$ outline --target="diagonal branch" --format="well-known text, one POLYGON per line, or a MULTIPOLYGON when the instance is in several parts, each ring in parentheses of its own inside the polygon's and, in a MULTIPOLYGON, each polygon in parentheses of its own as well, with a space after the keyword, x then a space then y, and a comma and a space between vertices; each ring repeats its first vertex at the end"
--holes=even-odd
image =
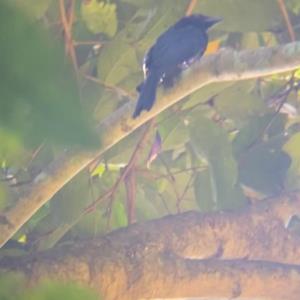
POLYGON ((37 210, 51 199, 53 195, 57 192, 79 172, 89 164, 95 157, 100 155, 117 143, 143 124, 158 114, 188 95, 208 84, 214 82, 234 81, 260 77, 294 70, 300 67, 300 42, 294 42, 279 47, 261 48, 254 50, 246 50, 239 52, 231 50, 222 50, 213 55, 205 57, 183 73, 182 78, 174 88, 166 92, 159 91, 156 104, 149 113, 144 113, 138 118, 134 120, 131 117, 135 103, 131 102, 123 106, 98 125, 98 130, 102 143, 101 147, 96 151, 87 151, 69 150, 62 153, 61 157, 54 161, 37 176, 33 182, 27 189, 14 207, 5 212, 1 219, 0 226, 0 247, 28 220, 37 210))

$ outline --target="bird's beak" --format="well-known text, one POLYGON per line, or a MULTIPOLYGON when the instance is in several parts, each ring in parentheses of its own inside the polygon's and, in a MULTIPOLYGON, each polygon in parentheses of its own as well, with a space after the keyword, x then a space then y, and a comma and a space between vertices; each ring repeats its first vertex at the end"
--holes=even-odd
POLYGON ((222 18, 216 17, 206 17, 205 20, 205 24, 206 24, 208 28, 213 26, 214 25, 220 22, 221 20, 222 22, 222 18))

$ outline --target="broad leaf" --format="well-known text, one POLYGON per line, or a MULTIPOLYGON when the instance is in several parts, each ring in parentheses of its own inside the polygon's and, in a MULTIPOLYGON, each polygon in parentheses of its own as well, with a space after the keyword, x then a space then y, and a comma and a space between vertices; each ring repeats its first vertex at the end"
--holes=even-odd
POLYGON ((204 210, 208 209, 218 209, 233 208, 243 205, 245 200, 242 195, 238 182, 238 169, 237 164, 233 156, 232 148, 227 132, 208 119, 205 118, 198 114, 197 119, 193 120, 190 129, 190 135, 192 148, 195 159, 202 163, 205 162, 207 169, 206 173, 198 174, 194 185, 195 193, 200 209, 204 210), (201 194, 205 197, 211 197, 202 200, 201 194), (203 192, 203 188, 208 189, 203 192))
POLYGON ((136 55, 136 51, 132 46, 117 39, 112 42, 104 46, 100 54, 98 62, 98 73, 99 79, 106 83, 110 85, 116 85, 126 78, 128 76, 140 68, 136 55))
POLYGON ((90 31, 95 34, 98 33, 104 33, 111 37, 112 37, 116 34, 118 25, 118 21, 116 13, 116 4, 104 2, 104 1, 91 0, 89 1, 82 2, 81 7, 81 13, 83 20, 90 31))
POLYGON ((300 150, 299 152, 300 146, 300 133, 297 133, 292 136, 284 146, 284 151, 289 154, 289 155, 291 159, 291 164, 288 175, 288 184, 290 188, 299 188, 300 168, 300 150))

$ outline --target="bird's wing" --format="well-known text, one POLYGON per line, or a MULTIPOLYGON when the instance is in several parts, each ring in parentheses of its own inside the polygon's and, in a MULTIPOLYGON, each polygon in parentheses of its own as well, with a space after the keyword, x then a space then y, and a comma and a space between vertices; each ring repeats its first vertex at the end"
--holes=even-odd
POLYGON ((205 31, 200 29, 193 26, 187 26, 180 28, 176 28, 172 27, 162 35, 158 39, 154 46, 149 50, 146 61, 146 65, 148 69, 152 67, 160 68, 166 65, 180 65, 188 61, 196 56, 202 56, 207 46, 207 35, 205 31))

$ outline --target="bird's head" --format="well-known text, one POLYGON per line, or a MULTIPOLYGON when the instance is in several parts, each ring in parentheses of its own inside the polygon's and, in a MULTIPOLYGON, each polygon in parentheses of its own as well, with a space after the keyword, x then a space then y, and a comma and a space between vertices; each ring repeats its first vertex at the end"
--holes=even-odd
POLYGON ((212 17, 199 14, 195 14, 187 17, 186 18, 190 20, 190 21, 198 26, 203 26, 207 29, 218 23, 222 20, 222 18, 216 17, 212 17))

